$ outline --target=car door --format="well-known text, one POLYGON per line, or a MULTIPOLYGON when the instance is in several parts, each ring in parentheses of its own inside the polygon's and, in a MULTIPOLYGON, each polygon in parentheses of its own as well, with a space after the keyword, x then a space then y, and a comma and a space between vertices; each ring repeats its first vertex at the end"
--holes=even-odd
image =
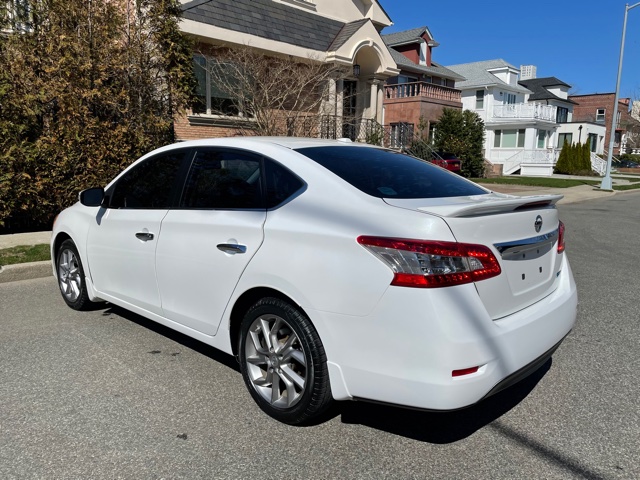
POLYGON ((106 192, 107 209, 101 209, 95 223, 90 226, 87 242, 88 266, 95 288, 107 299, 112 298, 157 314, 162 314, 160 298, 156 280, 155 257, 156 249, 161 233, 161 222, 178 196, 186 161, 187 149, 178 149, 159 154, 143 161, 124 173, 106 192))
POLYGON ((162 222, 162 234, 156 251, 157 275, 164 317, 208 335, 215 335, 225 308, 243 271, 263 242, 263 227, 266 217, 262 179, 262 160, 260 156, 240 150, 204 147, 197 148, 185 184, 179 208, 169 211, 162 222))

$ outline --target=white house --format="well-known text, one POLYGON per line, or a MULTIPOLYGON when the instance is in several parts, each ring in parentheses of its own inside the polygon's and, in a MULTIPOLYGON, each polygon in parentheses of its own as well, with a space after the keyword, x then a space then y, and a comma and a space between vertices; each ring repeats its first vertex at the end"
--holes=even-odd
POLYGON ((529 103, 542 103, 556 106, 557 110, 556 116, 558 127, 556 133, 554 146, 558 149, 562 148, 565 142, 570 143, 589 143, 591 150, 594 154, 603 154, 605 147, 604 143, 606 128, 602 123, 583 121, 575 121, 573 113, 574 107, 577 103, 570 98, 568 93, 571 86, 554 77, 536 78, 521 81, 519 83, 533 92, 529 97, 529 103))
POLYGON ((543 171, 525 172, 525 165, 554 165, 558 107, 547 102, 528 102, 534 92, 519 83, 520 69, 501 59, 449 66, 448 68, 465 77, 466 81, 456 83, 456 88, 462 89, 463 108, 477 112, 485 123, 485 158, 505 175, 517 172, 543 175, 550 174, 548 167, 543 171))
MULTIPOLYGON (((477 112, 485 123, 485 157, 494 167, 495 171, 504 174, 519 173, 523 175, 552 175, 553 168, 565 139, 574 142, 578 141, 579 135, 573 135, 572 115, 574 102, 568 98, 569 85, 554 77, 519 79, 520 69, 501 59, 455 65, 446 67, 468 79, 455 84, 462 92, 463 108, 477 112)), ((575 125, 576 133, 579 127, 575 125)))

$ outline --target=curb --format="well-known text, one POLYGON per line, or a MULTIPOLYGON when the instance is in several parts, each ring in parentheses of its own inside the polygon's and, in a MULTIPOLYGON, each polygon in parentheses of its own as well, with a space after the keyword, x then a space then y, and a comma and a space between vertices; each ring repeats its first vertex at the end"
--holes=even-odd
POLYGON ((53 275, 51 261, 40 261, 36 262, 0 266, 0 284, 17 281, 48 277, 53 275))

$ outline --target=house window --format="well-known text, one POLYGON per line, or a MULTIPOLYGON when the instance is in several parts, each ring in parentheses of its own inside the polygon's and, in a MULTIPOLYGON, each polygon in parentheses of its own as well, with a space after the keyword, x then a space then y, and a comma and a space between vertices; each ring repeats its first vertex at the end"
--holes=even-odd
POLYGON ((233 65, 200 55, 194 55, 194 72, 197 84, 195 98, 191 105, 193 114, 201 114, 235 116, 250 116, 240 108, 239 102, 234 98, 232 90, 234 84, 240 83, 233 73, 233 65))
POLYGON ((525 137, 526 129, 520 129, 518 130, 514 129, 510 129, 508 130, 496 130, 494 138, 494 148, 524 148, 525 142, 525 137))
POLYGON ((427 65, 427 44, 423 39, 420 44, 420 55, 419 64, 425 66, 427 65))
POLYGON ((511 93, 508 93, 506 96, 506 104, 515 104, 516 102, 516 95, 511 93))
POLYGON ((588 137, 588 142, 590 147, 590 151, 592 152, 596 152, 597 146, 597 134, 589 134, 588 137))
POLYGON ((414 129, 414 124, 403 122, 397 123, 391 123, 391 148, 401 148, 409 145, 410 142, 413 137, 414 129))
POLYGON ((480 110, 484 109, 484 90, 477 90, 476 93, 476 110, 480 110))
POLYGON ((568 145, 572 145, 572 133, 559 133, 558 135, 558 139, 557 148, 561 148, 565 145, 565 140, 568 145))
POLYGON ((596 119, 595 119, 597 123, 604 123, 605 121, 605 110, 604 108, 600 108, 596 110, 596 119))
POLYGON ((538 130, 537 137, 537 148, 541 149, 546 147, 546 143, 547 131, 545 130, 538 130))
POLYGON ((568 108, 564 107, 557 107, 557 111, 556 120, 557 123, 566 123, 568 120, 568 108))

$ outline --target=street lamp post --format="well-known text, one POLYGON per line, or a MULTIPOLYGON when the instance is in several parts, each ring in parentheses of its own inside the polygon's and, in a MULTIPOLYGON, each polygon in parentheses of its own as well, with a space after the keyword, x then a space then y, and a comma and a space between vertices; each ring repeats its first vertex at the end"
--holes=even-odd
POLYGON ((603 177, 600 188, 604 190, 612 190, 611 168, 612 164, 612 159, 618 110, 619 94, 622 70, 623 59, 626 30, 628 14, 629 10, 640 6, 640 2, 630 6, 626 3, 625 7, 625 11, 620 52, 618 71, 615 94, 613 115, 611 125, 609 148, 607 156, 607 163, 605 176, 603 177))

